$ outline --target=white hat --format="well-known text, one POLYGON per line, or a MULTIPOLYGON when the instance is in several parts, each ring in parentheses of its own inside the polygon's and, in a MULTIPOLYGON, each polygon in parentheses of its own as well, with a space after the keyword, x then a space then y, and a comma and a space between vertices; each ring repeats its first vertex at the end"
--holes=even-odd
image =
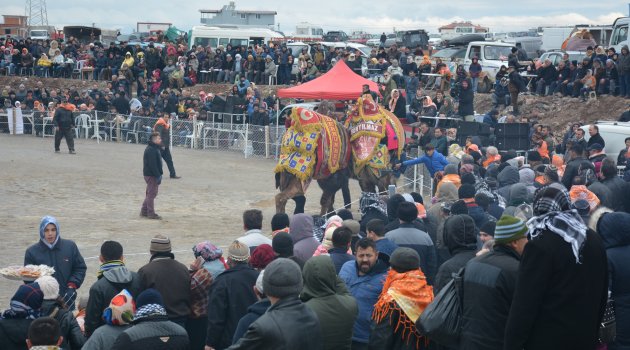
POLYGON ((38 278, 35 282, 39 284, 41 290, 44 296, 44 300, 52 300, 56 299, 59 295, 59 286, 58 282, 54 277, 50 276, 43 276, 38 278))
POLYGON ((261 294, 264 294, 263 282, 264 270, 262 270, 259 274, 256 281, 255 287, 257 291, 261 294))

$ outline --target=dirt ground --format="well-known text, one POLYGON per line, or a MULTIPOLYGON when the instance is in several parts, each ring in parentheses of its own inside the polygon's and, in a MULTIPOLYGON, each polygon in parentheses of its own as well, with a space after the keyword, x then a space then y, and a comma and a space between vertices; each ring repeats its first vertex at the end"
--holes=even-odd
MULTIPOLYGON (((93 140, 76 140, 77 155, 69 155, 64 142, 60 154, 53 153, 53 139, 0 134, 0 239, 5 243, 0 246, 0 267, 22 264, 26 248, 39 240, 38 229, 41 216, 52 215, 59 219, 61 236, 76 242, 88 265, 87 277, 78 295, 87 295, 90 285, 95 281, 99 263, 97 259, 101 243, 106 240, 117 240, 124 245, 126 262, 135 271, 149 261, 148 249, 151 237, 157 234, 169 235, 177 259, 186 264, 192 262, 192 245, 207 239, 221 246, 226 246, 243 233, 241 215, 244 210, 252 208, 262 209, 264 217, 263 227, 266 232, 270 232, 270 220, 275 212, 274 197, 276 193, 272 172, 275 161, 262 159, 244 159, 241 153, 175 148, 172 152, 177 173, 183 177, 179 180, 163 179, 156 202, 156 210, 164 220, 154 221, 138 217, 144 195, 145 185, 142 175, 142 157, 144 146, 133 144, 97 143, 93 140)), ((0 309, 8 309, 8 303, 20 282, 0 278, 0 309)), ((306 212, 319 213, 319 197, 321 192, 317 185, 309 186, 306 212)), ((352 200, 358 200, 360 192, 356 181, 351 181, 352 200)), ((294 202, 290 201, 286 211, 292 212, 294 202)), ((339 192, 335 203, 343 203, 339 192)))

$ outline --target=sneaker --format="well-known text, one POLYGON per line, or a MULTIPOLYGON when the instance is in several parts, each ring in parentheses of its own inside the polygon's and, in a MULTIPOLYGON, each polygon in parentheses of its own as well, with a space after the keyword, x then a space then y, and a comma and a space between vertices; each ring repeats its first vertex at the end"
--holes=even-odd
POLYGON ((141 212, 140 213, 140 217, 147 217, 148 216, 147 213, 141 212))
POLYGON ((69 154, 75 154, 77 153, 73 150, 71 150, 70 149, 69 154))
POLYGON ((162 219, 162 217, 156 214, 151 214, 153 215, 149 215, 145 216, 149 219, 160 220, 162 219))
POLYGON ((60 153, 60 150, 55 150, 55 153, 60 153))
POLYGON ((173 176, 170 176, 171 179, 181 179, 181 176, 175 176, 177 175, 173 176))

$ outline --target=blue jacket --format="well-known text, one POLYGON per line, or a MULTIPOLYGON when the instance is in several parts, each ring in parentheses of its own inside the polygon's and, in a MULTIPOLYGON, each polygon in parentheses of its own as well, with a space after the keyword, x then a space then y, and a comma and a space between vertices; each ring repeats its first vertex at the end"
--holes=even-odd
POLYGON ((371 271, 367 275, 359 276, 356 261, 348 261, 343 265, 339 275, 357 301, 359 310, 358 317, 354 325, 352 340, 358 342, 366 344, 369 342, 370 329, 371 325, 373 308, 382 290, 388 267, 386 263, 379 259, 371 271))
POLYGON ((352 255, 347 253, 347 249, 333 248, 328 250, 329 255, 333 262, 335 270, 338 275, 342 267, 346 262, 355 260, 355 257, 352 255))
POLYGON ((378 252, 386 255, 391 257, 391 255, 396 248, 397 250, 398 246, 388 238, 384 238, 375 242, 378 252))
POLYGON ((433 155, 430 157, 426 154, 420 157, 413 159, 402 162, 403 166, 413 165, 422 163, 426 166, 432 178, 437 171, 443 171, 445 166, 449 164, 446 158, 442 154, 437 151, 434 151, 433 155))
POLYGON ((47 216, 42 219, 40 226, 40 241, 27 249, 25 254, 24 265, 32 264, 37 265, 41 264, 53 267, 56 270, 53 276, 59 282, 59 295, 64 295, 68 287, 68 283, 73 283, 78 288, 81 286, 85 278, 87 267, 84 260, 79 251, 77 246, 73 241, 62 239, 60 235, 59 225, 54 217, 47 216), (57 228, 57 240, 52 244, 47 243, 44 238, 44 228, 49 224, 54 224, 57 228))

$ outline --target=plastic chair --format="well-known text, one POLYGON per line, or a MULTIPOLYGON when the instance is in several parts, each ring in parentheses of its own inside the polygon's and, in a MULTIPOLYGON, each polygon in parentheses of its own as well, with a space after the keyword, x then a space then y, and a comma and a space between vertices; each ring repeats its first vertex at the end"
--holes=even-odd
POLYGON ((89 135, 89 131, 93 128, 90 124, 90 116, 86 114, 81 114, 75 118, 75 134, 77 138, 79 138, 81 131, 81 129, 83 129, 85 133, 85 138, 87 139, 89 135))
POLYGON ((125 141, 128 142, 131 135, 132 136, 135 138, 135 143, 139 143, 139 134, 138 130, 139 126, 139 121, 135 121, 133 124, 132 130, 128 131, 126 136, 125 141))
POLYGON ((82 73, 83 65, 85 61, 81 60, 76 62, 73 70, 71 74, 71 78, 76 79, 82 79, 82 73))
POLYGON ((595 91, 590 91, 589 94, 589 100, 595 100, 597 99, 597 95, 595 91))
POLYGON ((20 70, 20 75, 28 75, 30 76, 35 75, 34 72, 34 68, 32 67, 21 67, 20 70))
POLYGON ((272 85, 272 80, 273 81, 275 82, 273 85, 277 85, 277 79, 278 67, 277 64, 274 70, 274 73, 270 75, 268 81, 268 85, 272 85))

